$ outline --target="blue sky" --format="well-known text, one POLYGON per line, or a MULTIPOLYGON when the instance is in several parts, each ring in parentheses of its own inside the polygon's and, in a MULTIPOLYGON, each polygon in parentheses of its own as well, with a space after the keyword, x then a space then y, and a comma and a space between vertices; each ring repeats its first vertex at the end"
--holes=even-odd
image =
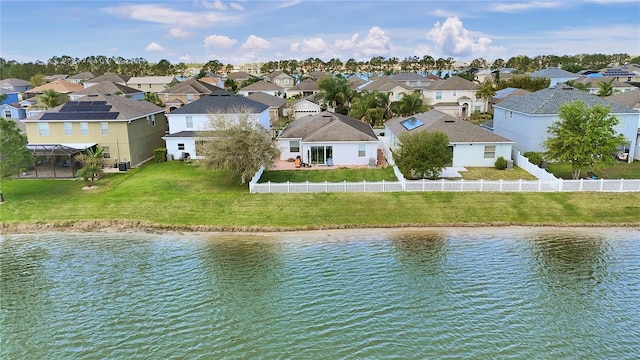
POLYGON ((640 55, 640 0, 436 1, 307 1, 303 0, 259 1, 190 0, 186 1, 54 1, 0 0, 0 56, 7 60, 28 61, 42 60, 46 62, 50 57, 66 55, 81 58, 92 55, 119 56, 126 58, 142 57, 151 62, 166 59, 172 62, 205 62, 214 58, 224 63, 238 64, 284 59, 331 58, 367 60, 374 56, 406 58, 412 56, 452 57, 456 60, 509 58, 518 55, 569 55, 587 53, 640 55))

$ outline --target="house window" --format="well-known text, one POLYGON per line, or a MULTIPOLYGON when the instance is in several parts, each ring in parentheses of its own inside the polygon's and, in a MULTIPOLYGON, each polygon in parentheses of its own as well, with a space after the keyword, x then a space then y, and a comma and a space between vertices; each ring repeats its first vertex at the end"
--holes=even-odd
POLYGON ((141 88, 141 84, 137 84, 137 88, 141 89, 139 88, 141 88))
POLYGON ((178 150, 185 150, 185 144, 183 143, 178 143, 178 150))
POLYGON ((284 84, 287 85, 289 84, 289 79, 284 79, 284 84))
POLYGON ((453 91, 452 94, 453 97, 456 97, 457 95, 457 91, 453 91))
POLYGON ((103 156, 105 158, 110 158, 110 150, 109 146, 102 146, 103 156))
POLYGON ((81 122, 80 125, 81 131, 81 135, 86 136, 90 135, 89 134, 88 122, 81 122))
POLYGON ((358 144, 358 157, 365 157, 366 153, 366 145, 364 144, 358 144))
POLYGON ((193 121, 192 116, 186 116, 186 127, 189 128, 193 128, 193 121))
POLYGON ((422 84, 422 83, 419 79, 416 83, 416 86, 421 86, 422 84))
POLYGON ((479 105, 475 105, 474 107, 474 111, 476 112, 480 112, 481 110, 481 106, 479 105))
POLYGON ((187 102, 190 103, 194 101, 194 95, 192 94, 187 94, 187 102))
POLYGON ((488 145, 484 147, 484 158, 495 158, 495 156, 496 146, 490 146, 488 145))
POLYGON ((169 99, 169 95, 170 94, 166 93, 165 92, 164 97, 165 102, 169 99))
POLYGON ((4 117, 7 118, 12 118, 12 114, 10 110, 5 110, 4 113, 4 117))
POLYGON ((289 152, 294 153, 300 152, 300 146, 299 141, 295 140, 296 141, 292 140, 291 142, 290 140, 290 147, 289 152))
POLYGON ((275 83, 278 84, 279 84, 280 80, 279 79, 275 79, 275 83))
POLYGON ((40 136, 48 136, 50 135, 49 124, 50 123, 38 123, 38 131, 40 136))
POLYGON ((152 85, 150 83, 149 86, 150 90, 152 87, 152 85))
POLYGON ((100 122, 101 132, 101 133, 103 136, 107 136, 109 135, 109 131, 108 122, 100 122))
POLYGON ((437 100, 441 100, 442 98, 442 93, 441 91, 437 91, 435 94, 435 99, 437 100))
POLYGON ((64 126, 65 135, 69 136, 73 135, 73 131, 72 124, 71 122, 66 122, 65 121, 64 126))

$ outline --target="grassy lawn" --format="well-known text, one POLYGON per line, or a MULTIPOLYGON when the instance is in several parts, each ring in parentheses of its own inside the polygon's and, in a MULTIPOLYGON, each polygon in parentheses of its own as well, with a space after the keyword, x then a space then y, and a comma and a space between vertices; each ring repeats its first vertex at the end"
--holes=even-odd
POLYGON ((521 168, 514 166, 513 170, 499 170, 495 168, 487 167, 467 167, 467 171, 460 172, 464 180, 513 180, 517 180, 521 179, 526 180, 536 180, 536 178, 521 168))
POLYGON ((384 169, 376 168, 371 169, 367 168, 352 169, 346 168, 336 168, 328 170, 293 170, 271 171, 265 171, 258 182, 265 183, 269 181, 281 183, 289 181, 292 182, 303 182, 307 181, 312 182, 340 182, 344 181, 353 182, 363 181, 364 180, 374 182, 385 180, 386 181, 398 181, 393 171, 392 167, 388 167, 384 169))
MULTIPOLYGON (((582 169, 581 174, 582 177, 586 176, 589 171, 593 171, 594 174, 601 178, 610 179, 640 179, 640 161, 635 161, 631 163, 621 162, 617 162, 612 166, 603 170, 582 169)), ((552 173, 557 177, 564 179, 572 179, 572 175, 571 166, 567 164, 549 164, 547 170, 547 171, 552 173)))
POLYGON ((133 223, 155 224, 164 227, 202 226, 239 230, 259 227, 277 229, 306 229, 324 227, 408 226, 483 224, 570 224, 577 225, 610 224, 639 224, 640 193, 468 193, 444 192, 422 193, 325 193, 303 194, 249 194, 246 184, 228 180, 227 173, 207 170, 177 162, 152 163, 125 173, 113 173, 98 181, 98 190, 82 190, 83 182, 74 180, 5 180, 0 184, 6 201, 0 205, 0 221, 4 224, 64 224, 95 221, 127 221, 133 223))

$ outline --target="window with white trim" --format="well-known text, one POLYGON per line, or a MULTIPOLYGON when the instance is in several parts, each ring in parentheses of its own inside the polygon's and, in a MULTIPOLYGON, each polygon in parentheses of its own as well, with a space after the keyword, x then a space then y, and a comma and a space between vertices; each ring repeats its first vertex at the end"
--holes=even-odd
POLYGON ((185 144, 183 143, 179 143, 177 144, 178 146, 178 150, 185 150, 185 144))
POLYGON ((110 150, 109 146, 102 146, 103 156, 105 158, 110 158, 110 150))
POLYGON ((12 112, 9 110, 4 110, 4 117, 7 118, 12 118, 12 112))
POLYGON ((190 103, 194 101, 194 94, 187 94, 187 102, 190 103))
POLYGON ((495 158, 496 146, 494 145, 485 145, 484 148, 484 158, 495 158))
POLYGON ((442 98, 442 93, 441 91, 437 91, 435 94, 435 99, 437 100, 441 100, 442 98))
POLYGON ((193 128, 193 120, 192 116, 187 116, 185 117, 186 121, 186 128, 193 128))
POLYGON ((88 122, 81 122, 80 125, 81 131, 81 135, 86 136, 90 135, 89 134, 88 122))
POLYGON ((49 136, 50 134, 49 123, 38 123, 38 132, 40 136, 49 136))
POLYGON ((358 144, 358 157, 365 157, 366 153, 366 145, 364 144, 358 144))
POLYGON ((294 153, 300 152, 300 142, 297 140, 291 140, 289 144, 290 148, 289 147, 289 152, 294 153))
POLYGON ((70 122, 65 122, 64 125, 64 129, 65 135, 69 136, 73 135, 73 130, 72 123, 70 122))
POLYGON ((108 122, 100 122, 101 132, 102 135, 104 136, 108 136, 109 134, 109 126, 108 122))

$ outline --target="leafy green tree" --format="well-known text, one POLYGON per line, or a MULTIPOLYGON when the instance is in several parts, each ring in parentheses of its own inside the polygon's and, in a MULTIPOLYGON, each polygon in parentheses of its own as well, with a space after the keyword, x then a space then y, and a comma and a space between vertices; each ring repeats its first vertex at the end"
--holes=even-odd
POLYGON ((597 95, 600 97, 606 97, 614 94, 619 91, 613 89, 613 84, 614 78, 611 79, 611 80, 607 82, 603 82, 599 83, 599 89, 597 95))
POLYGON ((240 179, 243 184, 254 175, 262 165, 267 169, 271 168, 275 159, 279 154, 279 149, 270 132, 262 126, 250 114, 250 110, 239 109, 237 113, 241 114, 236 118, 220 116, 211 118, 211 126, 215 131, 211 139, 202 144, 198 152, 204 154, 204 162, 206 166, 213 169, 228 170, 232 179, 240 179))
POLYGON ((582 91, 588 92, 591 85, 591 83, 585 83, 577 82, 574 80, 570 80, 566 82, 566 84, 582 91))
POLYGON ((336 112, 347 115, 350 102, 354 92, 350 89, 348 81, 339 75, 338 77, 327 77, 321 78, 318 82, 318 86, 322 91, 323 101, 325 104, 334 108, 336 112))
POLYGON ((390 110, 397 116, 409 116, 418 113, 424 112, 429 110, 430 106, 424 103, 422 94, 418 92, 403 95, 399 101, 393 102, 390 105, 390 110))
POLYGON ((401 143, 400 148, 395 151, 393 155, 396 164, 404 176, 409 179, 418 179, 423 178, 436 179, 445 167, 451 164, 453 156, 452 152, 449 146, 449 140, 447 135, 441 132, 437 132, 417 131, 400 134, 399 139, 401 143))
POLYGON ((147 92, 146 94, 145 92, 144 100, 161 107, 164 107, 164 105, 156 93, 151 92, 147 92))
POLYGON ((618 124, 618 118, 609 114, 610 108, 597 105, 589 108, 582 101, 573 101, 561 106, 559 116, 560 120, 548 128, 549 138, 542 143, 547 150, 545 156, 548 159, 571 165, 573 178, 578 180, 582 168, 588 167, 595 170, 604 168, 615 163, 613 155, 619 146, 624 146, 628 141, 625 137, 614 130, 614 126, 618 124))
POLYGON ((28 142, 26 136, 20 132, 20 130, 15 122, 4 118, 0 116, 0 178, 4 178, 16 175, 33 164, 33 156, 28 150, 26 146, 28 142))
POLYGON ((234 79, 228 78, 227 78, 224 83, 224 86, 226 90, 231 92, 236 93, 238 89, 238 83, 234 79))
POLYGON ((36 74, 35 74, 30 77, 30 82, 33 87, 35 87, 40 86, 44 84, 44 75, 40 73, 36 74))
POLYGON ((49 90, 44 90, 42 94, 39 98, 40 100, 47 108, 51 108, 55 107, 60 104, 60 96, 61 94, 56 92, 56 91, 51 89, 49 90))

